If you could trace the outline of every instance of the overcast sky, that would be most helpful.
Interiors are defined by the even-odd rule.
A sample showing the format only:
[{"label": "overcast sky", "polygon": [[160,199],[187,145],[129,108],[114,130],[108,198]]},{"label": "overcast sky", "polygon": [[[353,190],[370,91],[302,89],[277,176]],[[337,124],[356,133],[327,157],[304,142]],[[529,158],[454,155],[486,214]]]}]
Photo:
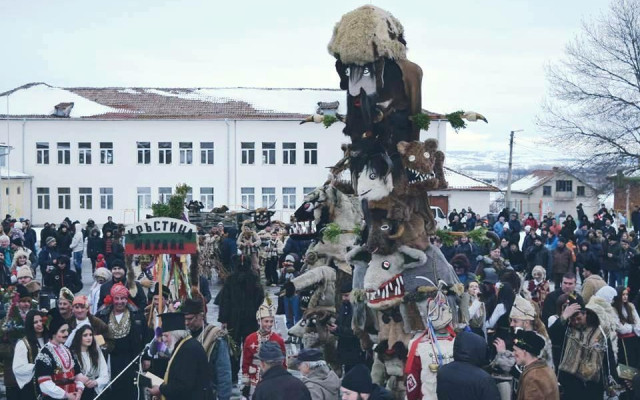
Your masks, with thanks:
[{"label": "overcast sky", "polygon": [[[334,26],[341,15],[367,2],[348,0],[302,1],[298,0],[244,1],[181,0],[177,1],[116,0],[104,1],[0,1],[0,33],[3,38],[0,60],[0,92],[31,82],[42,81],[55,86],[232,87],[312,87],[337,88],[338,79],[333,66],[334,60],[325,50]],[[524,129],[517,137],[522,151],[535,151],[537,132],[534,121],[545,93],[544,66],[562,57],[564,46],[579,33],[582,21],[591,20],[607,10],[608,2],[603,0],[507,0],[399,1],[372,1],[393,14],[404,24],[409,60],[419,64],[424,71],[423,108],[444,113],[460,109],[481,112],[489,119],[489,124],[475,123],[466,132],[448,137],[448,149],[481,150],[508,150],[509,130]]]}]

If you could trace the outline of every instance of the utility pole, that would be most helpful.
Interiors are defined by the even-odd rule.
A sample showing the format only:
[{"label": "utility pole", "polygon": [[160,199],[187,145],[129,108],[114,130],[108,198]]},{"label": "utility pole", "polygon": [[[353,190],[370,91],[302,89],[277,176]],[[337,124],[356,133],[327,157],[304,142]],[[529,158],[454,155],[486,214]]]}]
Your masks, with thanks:
[{"label": "utility pole", "polygon": [[520,129],[521,130],[514,130],[510,132],[509,155],[508,171],[507,182],[507,192],[505,198],[505,207],[510,211],[511,192],[512,174],[512,166],[513,146],[514,134],[517,132],[521,132],[524,130]]}]

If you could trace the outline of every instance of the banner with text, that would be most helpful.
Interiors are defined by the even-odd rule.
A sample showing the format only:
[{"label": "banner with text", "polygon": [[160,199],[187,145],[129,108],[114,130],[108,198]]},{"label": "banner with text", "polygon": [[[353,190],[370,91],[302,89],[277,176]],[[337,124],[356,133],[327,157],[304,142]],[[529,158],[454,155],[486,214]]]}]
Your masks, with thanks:
[{"label": "banner with text", "polygon": [[135,224],[127,227],[125,239],[125,254],[192,254],[197,252],[197,227],[194,225],[182,220],[170,218],[152,218],[150,219],[142,220]]}]

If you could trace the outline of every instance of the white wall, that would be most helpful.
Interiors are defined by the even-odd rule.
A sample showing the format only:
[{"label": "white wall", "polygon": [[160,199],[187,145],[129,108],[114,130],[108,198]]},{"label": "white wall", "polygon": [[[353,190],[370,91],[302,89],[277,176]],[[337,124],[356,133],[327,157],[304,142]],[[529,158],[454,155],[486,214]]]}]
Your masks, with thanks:
[{"label": "white wall", "polygon": [[[85,222],[89,217],[102,224],[111,215],[115,221],[130,223],[150,212],[145,209],[138,210],[137,187],[151,187],[152,202],[158,202],[158,187],[173,187],[182,182],[192,186],[194,199],[199,199],[200,187],[214,187],[216,207],[225,203],[232,209],[240,209],[242,187],[254,187],[255,207],[262,206],[261,193],[263,187],[276,187],[276,218],[287,220],[292,210],[282,210],[282,187],[296,187],[296,204],[301,204],[304,187],[317,187],[325,181],[329,173],[328,169],[342,157],[341,144],[349,142],[349,138],[342,134],[343,124],[337,123],[326,130],[322,124],[309,124],[299,125],[299,121],[231,120],[227,123],[223,120],[112,120],[40,119],[36,120],[10,120],[6,129],[0,129],[0,142],[13,147],[8,160],[9,168],[33,176],[30,200],[13,216],[31,218],[34,224],[42,224],[47,221],[58,222],[67,217]],[[200,141],[214,141],[216,162],[212,165],[200,165]],[[422,140],[428,137],[439,138],[442,150],[447,129],[446,122],[433,122],[428,132],[422,132]],[[282,165],[282,142],[296,142],[297,164],[293,165]],[[241,142],[255,142],[255,165],[241,165]],[[304,142],[318,142],[318,165],[304,165]],[[57,160],[57,142],[71,142],[71,165],[58,165]],[[172,142],[172,165],[163,165],[158,163],[158,142]],[[261,143],[276,142],[276,165],[263,165]],[[143,166],[137,163],[137,142],[151,142],[151,163]],[[179,164],[179,145],[180,141],[193,143],[193,165]],[[100,164],[100,142],[113,142],[114,165]],[[78,142],[90,142],[92,146],[92,165],[79,164]],[[49,142],[49,165],[41,165],[36,163],[36,142]],[[89,210],[79,208],[79,191],[80,187],[91,187],[93,208]],[[113,209],[100,209],[100,188],[113,188],[114,196]],[[49,188],[51,209],[37,209],[37,187]],[[57,190],[61,187],[71,189],[71,209],[59,209]]]},{"label": "white wall", "polygon": [[487,191],[473,191],[451,190],[444,190],[440,191],[430,191],[429,196],[448,196],[449,204],[449,213],[454,209],[458,210],[472,208],[474,212],[478,213],[483,216],[490,212],[490,196],[491,192]]}]

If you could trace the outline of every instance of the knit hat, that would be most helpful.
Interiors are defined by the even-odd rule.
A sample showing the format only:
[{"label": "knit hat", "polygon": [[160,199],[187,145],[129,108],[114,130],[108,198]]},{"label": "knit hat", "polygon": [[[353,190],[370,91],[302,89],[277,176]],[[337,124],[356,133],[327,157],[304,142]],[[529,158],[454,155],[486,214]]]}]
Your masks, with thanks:
[{"label": "knit hat", "polygon": [[533,306],[529,301],[518,295],[517,295],[513,304],[509,317],[513,319],[533,321],[535,318],[535,310]]},{"label": "knit hat", "polygon": [[160,314],[161,319],[162,323],[162,332],[169,332],[179,330],[186,330],[184,314],[180,312],[175,312],[171,313],[166,313]]},{"label": "knit hat", "polygon": [[613,287],[609,286],[605,286],[601,288],[596,292],[595,296],[603,299],[609,303],[610,304],[612,304],[614,298],[617,294],[616,290]]},{"label": "knit hat", "polygon": [[279,344],[275,342],[271,341],[267,341],[261,345],[258,355],[258,359],[265,362],[272,363],[278,362],[284,360],[285,356]]},{"label": "knit hat", "polygon": [[56,239],[54,237],[50,236],[48,237],[47,237],[46,241],[46,245],[49,245],[56,241]]},{"label": "knit hat", "polygon": [[115,259],[112,263],[111,268],[112,269],[117,267],[123,269],[127,269],[124,267],[124,263],[123,261],[119,259]]},{"label": "knit hat", "polygon": [[70,302],[73,302],[74,298],[74,294],[66,287],[62,287],[60,290],[58,298],[60,299],[64,299]]},{"label": "knit hat", "polygon": [[368,394],[372,392],[373,386],[370,370],[363,364],[358,364],[350,369],[348,373],[342,378],[341,386],[349,390],[359,393],[366,393]]},{"label": "knit hat", "polygon": [[[41,290],[41,286],[40,282],[33,280],[32,281],[26,284],[25,286],[32,295],[33,295]],[[34,297],[36,296],[31,296]]]},{"label": "knit hat", "polygon": [[17,269],[17,277],[18,279],[24,277],[30,277],[32,280],[33,278],[33,274],[30,266],[23,266]]},{"label": "knit hat", "polygon": [[256,318],[259,322],[262,318],[275,317],[277,309],[267,293],[263,302],[258,309],[256,314]]},{"label": "knit hat", "polygon": [[57,333],[64,324],[68,325],[67,321],[58,314],[52,317],[49,326],[49,333],[53,336],[57,334]]},{"label": "knit hat", "polygon": [[103,267],[100,267],[95,270],[93,275],[95,280],[96,279],[100,277],[101,277],[106,281],[110,281],[112,278],[112,273],[107,268]]},{"label": "knit hat", "polygon": [[16,292],[18,293],[19,299],[27,298],[31,298],[31,294],[25,286],[19,284],[17,285],[16,286]]},{"label": "knit hat", "polygon": [[534,331],[526,331],[522,329],[517,329],[514,337],[513,346],[521,349],[527,352],[536,357],[539,357],[541,352],[544,348],[546,344],[545,339]]}]

